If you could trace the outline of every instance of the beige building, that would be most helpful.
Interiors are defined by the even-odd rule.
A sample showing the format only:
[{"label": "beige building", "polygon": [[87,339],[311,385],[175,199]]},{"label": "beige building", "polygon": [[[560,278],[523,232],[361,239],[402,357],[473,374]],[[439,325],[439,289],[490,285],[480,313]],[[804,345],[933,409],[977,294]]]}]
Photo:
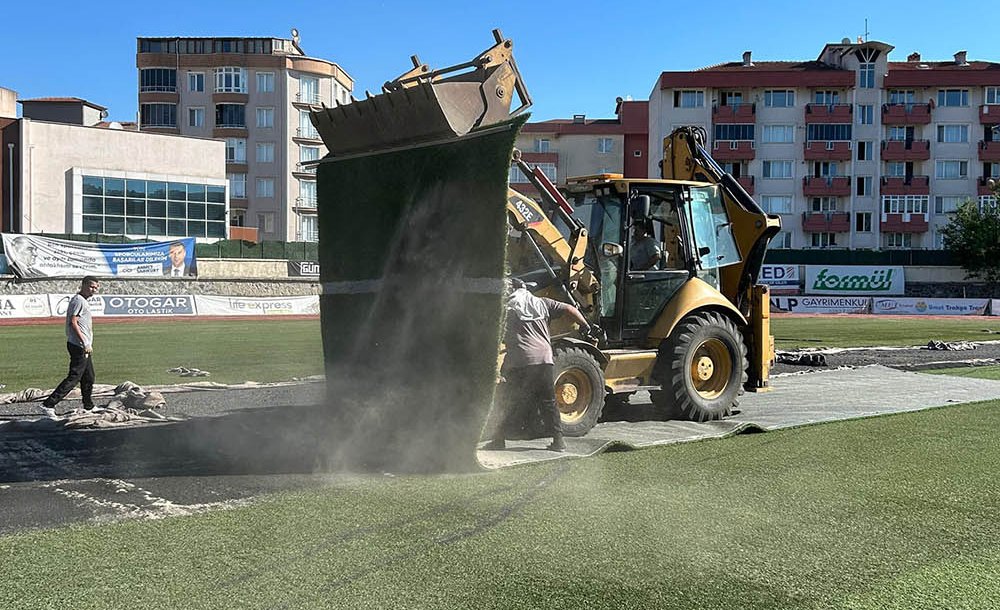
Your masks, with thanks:
[{"label": "beige building", "polygon": [[350,103],[353,80],[334,62],[305,56],[293,30],[293,39],[259,38],[138,38],[137,55],[140,130],[148,132],[189,135],[223,140],[231,209],[230,224],[239,227],[256,227],[262,240],[314,241],[318,238],[315,169],[305,162],[321,158],[327,152],[308,117],[309,108],[323,104],[330,106]]}]

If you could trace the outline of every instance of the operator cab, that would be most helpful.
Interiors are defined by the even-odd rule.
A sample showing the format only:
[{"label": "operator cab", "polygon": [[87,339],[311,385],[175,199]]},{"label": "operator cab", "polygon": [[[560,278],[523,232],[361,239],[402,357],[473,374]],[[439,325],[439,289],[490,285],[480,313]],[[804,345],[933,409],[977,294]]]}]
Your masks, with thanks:
[{"label": "operator cab", "polygon": [[608,334],[611,347],[643,346],[651,327],[673,295],[690,279],[698,277],[715,288],[719,288],[719,268],[741,262],[730,220],[717,185],[690,182],[618,181],[596,184],[590,190],[574,193],[575,216],[588,228],[592,245],[585,261],[598,272],[601,287],[597,304],[600,311],[601,325]]}]

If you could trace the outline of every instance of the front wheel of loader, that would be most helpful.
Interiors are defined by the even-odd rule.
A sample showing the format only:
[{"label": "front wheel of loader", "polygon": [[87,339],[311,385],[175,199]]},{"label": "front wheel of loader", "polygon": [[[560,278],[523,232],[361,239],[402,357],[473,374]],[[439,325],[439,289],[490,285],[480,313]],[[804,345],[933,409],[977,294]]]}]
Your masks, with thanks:
[{"label": "front wheel of loader", "polygon": [[700,312],[684,317],[660,348],[657,365],[658,372],[656,376],[663,386],[659,396],[654,396],[654,402],[658,402],[673,415],[696,421],[716,420],[729,415],[738,403],[737,399],[747,379],[747,349],[737,325],[724,315],[713,312]]},{"label": "front wheel of loader", "polygon": [[597,423],[604,405],[605,389],[603,372],[595,358],[584,350],[571,347],[562,347],[554,349],[554,376],[556,405],[560,413],[562,431],[565,436],[583,436]]}]

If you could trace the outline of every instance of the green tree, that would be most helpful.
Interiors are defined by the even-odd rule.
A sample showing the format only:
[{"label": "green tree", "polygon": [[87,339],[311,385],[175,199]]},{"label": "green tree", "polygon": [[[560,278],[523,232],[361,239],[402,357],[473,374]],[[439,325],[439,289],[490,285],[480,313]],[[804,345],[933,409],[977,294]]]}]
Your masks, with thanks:
[{"label": "green tree", "polygon": [[986,282],[993,290],[1000,282],[1000,208],[996,205],[982,205],[970,199],[963,203],[955,212],[950,223],[942,229],[945,248],[949,250],[966,272],[968,278],[975,278]]}]

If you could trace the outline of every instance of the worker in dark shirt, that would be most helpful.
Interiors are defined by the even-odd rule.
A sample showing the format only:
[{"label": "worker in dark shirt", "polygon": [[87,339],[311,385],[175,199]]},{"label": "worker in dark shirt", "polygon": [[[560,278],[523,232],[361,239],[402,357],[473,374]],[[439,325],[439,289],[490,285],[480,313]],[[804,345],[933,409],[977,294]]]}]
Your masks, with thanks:
[{"label": "worker in dark shirt", "polygon": [[504,449],[507,429],[513,419],[519,414],[539,410],[547,431],[553,439],[547,450],[562,452],[565,448],[554,390],[553,355],[548,324],[552,317],[567,313],[577,322],[584,333],[589,334],[592,328],[579,310],[571,305],[547,298],[532,296],[523,282],[515,278],[511,281],[513,290],[507,300],[505,342],[506,353],[501,372],[509,402],[492,440],[483,447],[492,450]]}]

